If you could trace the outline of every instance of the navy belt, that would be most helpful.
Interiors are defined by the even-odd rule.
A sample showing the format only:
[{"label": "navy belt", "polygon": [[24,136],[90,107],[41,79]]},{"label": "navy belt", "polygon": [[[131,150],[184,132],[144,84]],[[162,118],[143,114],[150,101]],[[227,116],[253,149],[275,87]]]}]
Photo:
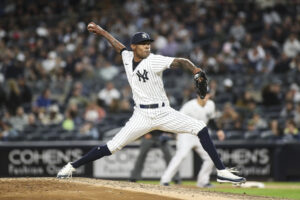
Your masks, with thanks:
[{"label": "navy belt", "polygon": [[[139,107],[145,109],[149,109],[158,108],[159,106],[159,104],[147,104],[149,105],[140,104]],[[162,103],[162,107],[166,106],[164,105],[166,104]]]}]

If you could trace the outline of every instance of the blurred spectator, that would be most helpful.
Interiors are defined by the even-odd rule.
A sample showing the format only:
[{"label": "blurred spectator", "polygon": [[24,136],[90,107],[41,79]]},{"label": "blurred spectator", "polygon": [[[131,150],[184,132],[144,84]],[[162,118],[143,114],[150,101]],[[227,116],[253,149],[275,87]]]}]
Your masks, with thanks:
[{"label": "blurred spectator", "polygon": [[286,141],[288,141],[296,139],[299,135],[299,130],[298,130],[294,121],[290,119],[291,120],[287,120],[286,123],[284,130],[284,134],[283,139]]},{"label": "blurred spectator", "polygon": [[222,44],[225,40],[226,39],[226,35],[223,29],[222,28],[222,27],[220,23],[216,22],[215,24],[214,22],[214,37],[213,35],[214,39],[215,39]]},{"label": "blurred spectator", "polygon": [[9,137],[18,136],[18,132],[13,129],[12,129],[11,125],[7,122],[3,121],[0,117],[0,141],[6,141]]},{"label": "blurred spectator", "polygon": [[82,62],[77,62],[75,65],[74,71],[72,76],[77,80],[87,78],[88,76],[92,76],[93,70],[92,65],[91,67],[90,59],[86,57],[84,57],[83,59],[82,57]]},{"label": "blurred spectator", "polygon": [[6,99],[7,97],[6,92],[1,81],[0,82],[0,111],[6,104]]},{"label": "blurred spectator", "polygon": [[[78,126],[83,123],[83,119],[82,117],[84,116],[80,115],[82,113],[82,109],[80,112],[80,110],[77,105],[78,104],[70,104],[66,110],[66,112],[69,112],[69,114],[73,121],[76,126]],[[65,118],[67,115],[68,114],[65,114]]]},{"label": "blurred spectator", "polygon": [[12,79],[8,82],[9,89],[8,94],[7,103],[6,103],[8,111],[13,115],[16,113],[16,108],[22,105],[22,98],[21,93],[16,81]]},{"label": "blurred spectator", "polygon": [[24,130],[31,130],[31,131],[36,129],[40,124],[38,123],[34,114],[30,113],[29,115],[28,113],[28,124],[24,126]]},{"label": "blurred spectator", "polygon": [[179,46],[174,37],[175,36],[170,35],[167,39],[168,41],[167,45],[162,49],[160,53],[165,56],[169,56],[172,57],[176,56],[179,49]]},{"label": "blurred spectator", "polygon": [[84,120],[90,122],[94,123],[98,123],[102,121],[105,118],[106,114],[105,110],[101,107],[96,104],[97,103],[91,102],[87,105],[87,106],[85,110],[84,116]]},{"label": "blurred spectator", "polygon": [[282,102],[281,91],[281,87],[279,82],[274,82],[265,86],[262,90],[262,94],[263,102],[262,102],[264,106],[280,106]]},{"label": "blurred spectator", "polygon": [[229,72],[234,73],[240,73],[244,71],[245,70],[244,68],[243,61],[242,59],[238,57],[234,57],[233,60],[233,62],[228,64],[228,68]]},{"label": "blurred spectator", "polygon": [[50,106],[49,107],[46,113],[42,118],[41,121],[43,125],[51,125],[60,124],[63,120],[63,115],[59,112],[59,108],[57,104],[54,104]]},{"label": "blurred spectator", "polygon": [[239,118],[240,117],[238,113],[236,112],[231,103],[228,102],[224,104],[223,110],[221,115],[219,119],[218,118],[218,123],[220,124],[217,126],[221,128],[219,129],[229,130],[234,128],[234,125],[235,123]]},{"label": "blurred spectator", "polygon": [[233,37],[230,37],[228,41],[224,42],[223,46],[222,47],[222,52],[221,57],[222,56],[225,63],[226,65],[231,64],[234,57],[235,55],[236,57],[236,53],[240,47],[240,43],[236,41],[235,40]]},{"label": "blurred spectator", "polygon": [[28,124],[28,116],[24,113],[24,109],[20,106],[18,107],[17,107],[16,111],[16,115],[12,116],[9,118],[9,122],[12,126],[13,129],[17,131],[22,132],[24,128],[24,126]]},{"label": "blurred spectator", "polygon": [[293,58],[289,65],[290,69],[291,69],[295,72],[298,72],[296,71],[300,72],[300,54],[297,55],[297,56]]},{"label": "blurred spectator", "polygon": [[93,139],[99,139],[99,133],[97,129],[93,124],[92,122],[86,122],[80,127],[79,132],[80,136],[89,136]]},{"label": "blurred spectator", "polygon": [[186,86],[188,87],[184,88],[183,92],[182,96],[183,94],[181,102],[178,103],[183,104],[190,100],[192,97],[193,99],[194,92],[195,94],[194,87],[190,85],[191,86]]},{"label": "blurred spectator", "polygon": [[261,134],[261,138],[264,139],[280,139],[281,135],[282,135],[282,133],[279,127],[278,121],[275,119],[274,119],[269,122],[269,130],[265,131],[264,130]]},{"label": "blurred spectator", "polygon": [[54,69],[56,68],[61,66],[59,66],[60,62],[59,64],[59,58],[58,60],[57,55],[55,51],[50,51],[48,54],[46,59],[42,61],[42,66],[44,71],[48,74],[52,71],[56,70]]},{"label": "blurred spectator", "polygon": [[209,89],[211,97],[211,99],[214,99],[216,97],[218,88],[218,84],[216,80],[215,79],[211,79],[209,82]]},{"label": "blurred spectator", "polygon": [[227,78],[223,80],[223,84],[224,90],[218,94],[217,99],[216,97],[216,102],[219,103],[223,103],[228,102],[235,103],[237,99],[235,98],[237,98],[235,93],[233,89],[233,81],[229,78]]},{"label": "blurred spectator", "polygon": [[132,97],[132,94],[131,89],[129,85],[128,85],[124,87],[123,87],[121,92],[122,94],[122,98],[120,100],[120,110],[123,112],[128,112],[132,110],[133,104],[134,104],[131,95]]},{"label": "blurred spectator", "polygon": [[263,28],[263,20],[261,18],[260,14],[257,12],[252,12],[248,14],[251,15],[248,19],[247,17],[247,28],[250,33],[256,33],[262,30]]},{"label": "blurred spectator", "polygon": [[294,112],[294,105],[292,101],[287,101],[284,106],[280,113],[280,117],[283,118],[293,118],[295,113]]},{"label": "blurred spectator", "polygon": [[41,108],[45,108],[46,109],[51,105],[52,101],[51,96],[51,92],[49,88],[47,88],[42,91],[42,95],[41,95],[37,98],[36,103],[37,107]]},{"label": "blurred spectator", "polygon": [[281,19],[280,15],[275,11],[277,10],[266,9],[266,12],[264,12],[263,17],[264,23],[271,24],[280,24],[282,20]]},{"label": "blurred spectator", "polygon": [[258,69],[262,68],[261,66],[263,61],[265,58],[266,54],[262,46],[258,44],[259,45],[255,45],[253,48],[249,49],[247,55],[248,55],[248,59],[250,63],[250,64],[255,70],[256,71],[261,71]]},{"label": "blurred spectator", "polygon": [[159,51],[157,52],[161,52],[163,48],[164,49],[165,49],[168,43],[168,42],[167,38],[162,35],[156,34],[153,36],[154,40],[153,45],[153,49]]},{"label": "blurred spectator", "polygon": [[294,121],[297,127],[300,129],[300,102],[299,102],[296,107],[294,114]]},{"label": "blurred spectator", "polygon": [[263,118],[261,116],[258,112],[255,112],[250,120],[252,120],[256,129],[258,130],[262,129],[266,129],[268,125],[266,120]]},{"label": "blurred spectator", "polygon": [[63,121],[62,124],[62,128],[67,131],[71,131],[75,130],[76,126],[75,127],[74,117],[75,119],[75,114],[72,110],[68,109],[66,113],[66,117]]},{"label": "blurred spectator", "polygon": [[243,111],[245,111],[245,115],[244,116],[248,118],[251,118],[256,114],[260,115],[261,114],[261,110],[257,107],[257,104],[255,100],[251,98],[247,103],[246,109]]},{"label": "blurred spectator", "polygon": [[200,47],[201,46],[197,46],[191,51],[190,56],[191,60],[195,63],[200,63],[198,64],[202,63],[203,60],[205,55],[203,51]]},{"label": "blurred spectator", "polygon": [[110,63],[111,62],[105,61],[103,63],[104,65],[100,68],[98,72],[99,74],[99,76],[102,80],[107,81],[111,81],[115,76],[119,74],[119,69],[115,66]]},{"label": "blurred spectator", "polygon": [[19,77],[18,80],[18,84],[20,91],[22,99],[22,103],[25,104],[30,105],[32,101],[32,93],[31,88],[27,85],[26,80],[24,77]]},{"label": "blurred spectator", "polygon": [[76,82],[72,91],[71,96],[70,96],[68,101],[68,105],[72,104],[76,104],[79,108],[85,108],[89,101],[89,99],[83,95],[83,86],[81,82]]},{"label": "blurred spectator", "polygon": [[244,91],[243,95],[239,96],[237,100],[235,105],[236,105],[237,108],[246,109],[247,109],[249,101],[253,100],[251,94],[247,89],[246,91]]},{"label": "blurred spectator", "polygon": [[276,64],[274,68],[274,72],[277,73],[284,73],[288,72],[290,68],[289,68],[291,60],[285,53],[282,53],[280,57],[277,60]]},{"label": "blurred spectator", "polygon": [[119,100],[121,95],[119,91],[117,90],[112,82],[108,82],[106,85],[106,87],[99,92],[98,95],[98,99],[104,102],[104,106],[108,107],[109,108],[114,106],[114,100]]},{"label": "blurred spectator", "polygon": [[292,83],[290,86],[290,90],[291,90],[293,98],[292,97],[293,102],[297,103],[300,102],[300,89],[298,85],[296,84],[298,83]]},{"label": "blurred spectator", "polygon": [[292,58],[296,57],[300,52],[300,43],[295,34],[293,33],[291,33],[288,38],[285,42],[283,48],[284,53],[288,56],[286,57]]},{"label": "blurred spectator", "polygon": [[229,32],[230,32],[230,36],[231,34],[236,40],[240,41],[244,38],[246,33],[246,29],[244,27],[241,23],[240,19],[235,19],[233,27],[232,25]]},{"label": "blurred spectator", "polygon": [[255,121],[253,120],[249,120],[247,123],[247,129],[244,135],[246,140],[249,139],[254,139],[258,138],[260,133],[255,124]]},{"label": "blurred spectator", "polygon": [[269,74],[274,71],[273,70],[275,66],[275,60],[270,53],[271,52],[266,52],[266,56],[262,59],[262,62],[258,63],[257,66],[256,70],[261,73],[264,74]]},{"label": "blurred spectator", "polygon": [[[270,57],[272,58],[276,58],[280,55],[281,51],[281,48],[278,42],[274,40],[273,41],[270,37],[265,35],[262,40],[262,43],[263,47],[267,53],[270,53]],[[275,62],[275,59],[274,60]]]}]

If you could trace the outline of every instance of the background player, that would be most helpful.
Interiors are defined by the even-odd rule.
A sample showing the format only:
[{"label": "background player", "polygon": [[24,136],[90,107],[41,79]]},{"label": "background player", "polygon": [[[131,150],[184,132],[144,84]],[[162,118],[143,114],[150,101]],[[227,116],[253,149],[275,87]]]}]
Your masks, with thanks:
[{"label": "background player", "polygon": [[169,67],[183,67],[191,71],[196,76],[202,74],[201,69],[196,67],[189,59],[168,57],[159,55],[150,54],[152,40],[148,34],[143,32],[136,33],[131,39],[131,47],[132,51],[128,51],[123,44],[118,41],[110,34],[92,21],[87,27],[89,31],[97,35],[102,36],[107,39],[116,51],[121,54],[127,77],[132,90],[135,105],[133,114],[129,120],[121,130],[105,145],[95,147],[80,159],[66,165],[58,172],[57,177],[62,178],[70,177],[77,168],[87,163],[112,154],[120,150],[126,145],[147,133],[153,130],[160,130],[175,133],[188,133],[198,136],[203,147],[208,153],[217,168],[218,181],[225,182],[241,183],[246,181],[245,178],[237,176],[226,169],[218,155],[214,145],[211,140],[205,123],[197,120],[181,113],[175,110],[169,106],[169,102],[163,85],[162,76],[162,72]]},{"label": "background player", "polygon": [[[210,180],[210,175],[212,172],[214,165],[212,161],[206,151],[204,150],[196,136],[189,134],[177,134],[177,149],[175,155],[170,162],[168,166],[161,179],[161,185],[168,185],[174,175],[178,170],[181,163],[191,150],[194,149],[202,159],[203,162],[197,178],[197,187],[211,187]],[[201,120],[208,124],[209,120],[214,122],[215,112],[215,103],[210,99],[210,94],[207,94],[203,100],[199,96],[195,99],[193,99],[184,104],[180,111],[181,112],[194,118],[198,120]],[[225,140],[225,135],[222,130],[218,130],[217,133],[219,140]],[[214,126],[213,128],[216,128],[215,122]]]}]

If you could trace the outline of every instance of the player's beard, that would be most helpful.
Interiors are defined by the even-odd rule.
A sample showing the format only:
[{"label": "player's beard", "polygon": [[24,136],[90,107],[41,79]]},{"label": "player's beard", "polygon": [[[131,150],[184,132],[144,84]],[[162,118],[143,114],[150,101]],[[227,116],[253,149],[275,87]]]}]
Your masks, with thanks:
[{"label": "player's beard", "polygon": [[150,54],[150,50],[148,51],[144,51],[144,58],[147,58]]},{"label": "player's beard", "polygon": [[137,54],[137,55],[140,59],[144,59],[148,57],[150,55],[150,51],[142,51],[142,52]]}]

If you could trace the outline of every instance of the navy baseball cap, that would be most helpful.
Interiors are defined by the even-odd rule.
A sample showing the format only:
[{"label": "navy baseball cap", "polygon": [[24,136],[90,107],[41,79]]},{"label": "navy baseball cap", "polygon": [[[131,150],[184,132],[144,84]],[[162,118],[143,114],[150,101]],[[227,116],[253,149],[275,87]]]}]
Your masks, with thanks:
[{"label": "navy baseball cap", "polygon": [[131,44],[136,44],[147,41],[153,42],[154,40],[150,38],[149,34],[148,34],[144,32],[138,32],[134,34],[131,39]]}]

